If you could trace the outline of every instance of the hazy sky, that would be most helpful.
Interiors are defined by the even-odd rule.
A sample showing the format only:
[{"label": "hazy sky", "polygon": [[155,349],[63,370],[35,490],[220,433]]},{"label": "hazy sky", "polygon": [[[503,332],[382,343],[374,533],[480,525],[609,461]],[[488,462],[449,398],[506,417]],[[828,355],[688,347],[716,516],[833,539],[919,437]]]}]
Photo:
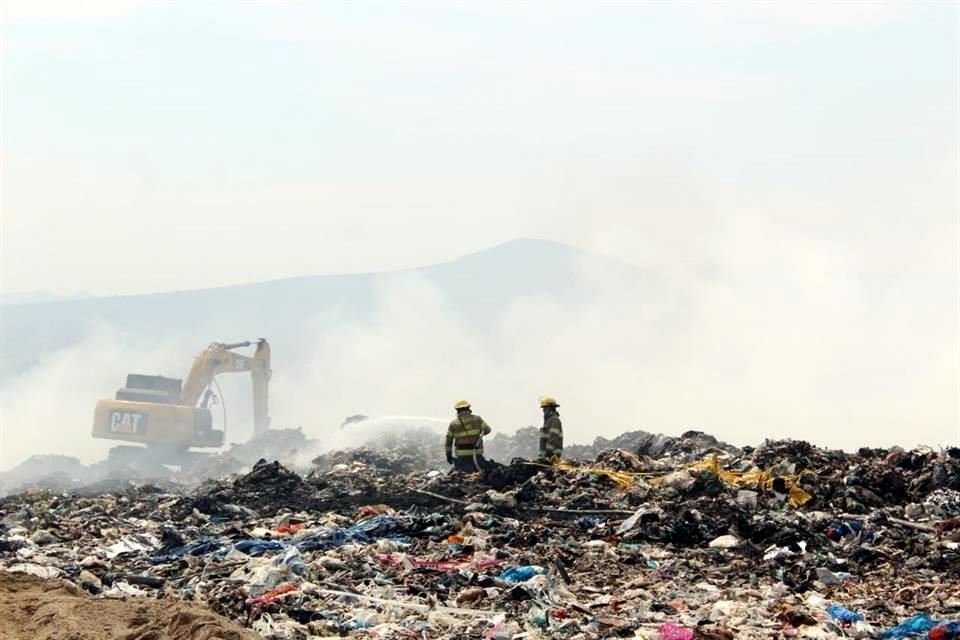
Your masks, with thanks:
[{"label": "hazy sky", "polygon": [[517,236],[548,237],[658,268],[734,264],[760,273],[785,259],[815,272],[929,273],[933,296],[953,295],[958,263],[958,4],[953,2],[856,3],[418,4],[382,3],[6,2],[2,5],[2,291],[88,291],[105,294],[202,287],[304,274],[386,269],[437,262]]},{"label": "hazy sky", "polygon": [[[555,297],[513,301],[488,321],[500,351],[478,341],[439,292],[418,281],[385,291],[367,324],[345,320],[326,331],[316,318],[303,318],[302,351],[276,350],[275,424],[325,427],[352,413],[443,416],[462,394],[478,401],[500,430],[531,423],[530,399],[547,392],[563,398],[571,439],[581,441],[639,426],[675,434],[693,425],[740,444],[789,435],[837,446],[960,443],[960,158],[958,86],[960,2],[528,4],[511,3],[31,2],[1,2],[2,210],[0,291],[116,294],[205,287],[307,274],[368,271],[432,264],[522,236],[557,240],[639,264],[666,286],[658,293],[615,286],[596,273],[596,305],[575,308]],[[15,437],[0,468],[42,448],[97,458],[110,443],[91,440],[84,429],[94,402],[119,384],[131,366],[176,375],[197,347],[213,336],[235,336],[237,317],[198,318],[193,330],[145,344],[136,327],[105,326],[68,349],[37,355],[39,365],[6,381],[0,420]]]}]

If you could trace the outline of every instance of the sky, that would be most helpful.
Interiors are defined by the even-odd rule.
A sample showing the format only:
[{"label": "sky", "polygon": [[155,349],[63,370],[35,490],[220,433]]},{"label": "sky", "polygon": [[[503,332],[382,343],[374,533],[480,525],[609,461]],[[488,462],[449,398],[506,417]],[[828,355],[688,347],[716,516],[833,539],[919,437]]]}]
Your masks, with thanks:
[{"label": "sky", "polygon": [[398,3],[118,2],[3,2],[0,34],[2,223],[0,293],[81,291],[104,295],[196,288],[309,274],[372,271],[430,264],[518,237],[545,237],[655,268],[700,269],[727,262],[762,271],[786,252],[815,271],[839,262],[853,270],[926,272],[940,281],[956,276],[958,261],[958,4],[949,2],[857,3]]},{"label": "sky", "polygon": [[[489,320],[501,352],[487,350],[436,290],[418,280],[383,292],[369,323],[304,318],[303,354],[277,353],[277,421],[336,425],[348,413],[443,416],[461,394],[479,399],[500,428],[530,424],[528,400],[541,392],[560,396],[576,442],[641,426],[674,434],[695,426],[742,445],[770,437],[797,437],[841,447],[960,444],[960,2],[518,3],[8,2],[0,5],[0,295],[117,295],[212,287],[311,274],[370,272],[434,264],[521,237],[550,239],[639,266],[667,285],[654,304],[649,291],[616,289],[594,272],[597,305],[572,309],[562,300],[531,296]],[[50,443],[95,459],[86,430],[63,437],[64,425],[88,424],[90,408],[133,365],[175,374],[209,327],[198,321],[195,335],[160,336],[148,349],[124,327],[99,327],[73,348],[38,355],[39,366],[5,385],[0,424],[34,424],[0,468]],[[207,319],[222,336],[232,335],[229,318]]]}]

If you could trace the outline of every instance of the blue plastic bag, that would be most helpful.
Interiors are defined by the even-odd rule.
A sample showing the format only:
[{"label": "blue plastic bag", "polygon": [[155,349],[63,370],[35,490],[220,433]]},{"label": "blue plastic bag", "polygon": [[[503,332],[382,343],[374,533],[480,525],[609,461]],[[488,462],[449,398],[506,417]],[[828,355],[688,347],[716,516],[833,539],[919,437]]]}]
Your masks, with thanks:
[{"label": "blue plastic bag", "polygon": [[901,638],[920,637],[939,625],[939,622],[930,618],[924,614],[919,614],[883,632],[879,638]]},{"label": "blue plastic bag", "polygon": [[848,623],[860,621],[864,619],[863,615],[850,610],[840,605],[831,605],[827,610],[827,614],[833,619]]},{"label": "blue plastic bag", "polygon": [[514,583],[524,582],[532,578],[539,573],[543,573],[540,568],[533,566],[522,566],[518,567],[510,567],[501,573],[500,578],[507,582]]}]

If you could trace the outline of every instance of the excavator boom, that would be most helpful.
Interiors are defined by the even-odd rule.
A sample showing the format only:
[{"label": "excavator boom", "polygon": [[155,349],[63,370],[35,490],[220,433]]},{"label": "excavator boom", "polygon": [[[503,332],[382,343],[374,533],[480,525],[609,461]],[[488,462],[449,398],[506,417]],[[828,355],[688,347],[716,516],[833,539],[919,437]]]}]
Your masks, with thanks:
[{"label": "excavator boom", "polygon": [[254,406],[254,433],[261,433],[269,428],[268,402],[269,398],[268,388],[270,376],[270,348],[267,340],[261,339],[256,341],[257,349],[252,357],[233,352],[232,349],[251,346],[251,341],[231,344],[214,343],[196,357],[193,365],[183,386],[180,403],[187,406],[196,406],[216,375],[223,373],[239,373],[248,372],[252,375]]}]

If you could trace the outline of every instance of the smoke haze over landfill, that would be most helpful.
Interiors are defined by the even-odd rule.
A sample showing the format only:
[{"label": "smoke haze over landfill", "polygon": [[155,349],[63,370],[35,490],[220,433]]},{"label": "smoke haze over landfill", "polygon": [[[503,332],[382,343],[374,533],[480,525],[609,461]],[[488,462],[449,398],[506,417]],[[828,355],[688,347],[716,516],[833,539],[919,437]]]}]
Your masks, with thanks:
[{"label": "smoke haze over landfill", "polygon": [[[756,443],[767,437],[797,437],[836,447],[955,444],[957,414],[953,394],[958,368],[947,346],[957,339],[945,317],[914,318],[909,323],[894,309],[881,314],[878,302],[857,297],[848,281],[819,278],[785,295],[750,286],[751,274],[727,274],[683,280],[675,275],[664,278],[667,287],[646,284],[605,289],[606,274],[584,269],[580,274],[594,294],[593,300],[570,304],[561,297],[522,297],[484,317],[480,326],[462,315],[435,285],[416,273],[400,274],[377,295],[373,311],[359,318],[334,311],[302,319],[299,333],[275,338],[271,412],[276,427],[303,426],[307,434],[339,447],[369,437],[363,427],[338,427],[348,414],[449,417],[454,401],[466,396],[496,430],[507,432],[539,421],[538,396],[549,392],[560,398],[569,442],[584,442],[638,428],[675,434],[696,427],[738,444]],[[166,335],[149,346],[106,325],[74,346],[48,354],[38,364],[3,384],[4,466],[15,464],[32,452],[67,453],[91,461],[102,458],[109,444],[89,438],[92,406],[99,397],[109,397],[130,370],[184,376],[194,353],[212,337],[223,335],[221,318],[199,319],[192,331]],[[220,376],[226,402],[229,441],[240,441],[249,434],[249,380],[244,376]],[[876,349],[878,344],[900,344],[910,339],[912,350]],[[904,287],[895,294],[903,300],[917,294]],[[30,424],[21,435],[7,425]]]},{"label": "smoke haze over landfill", "polygon": [[[538,395],[558,396],[568,441],[583,442],[637,428],[672,434],[696,428],[738,445],[791,436],[834,447],[960,443],[960,197],[958,193],[957,4],[949,3],[666,5],[556,5],[549,17],[539,5],[424,5],[407,12],[384,5],[241,5],[116,2],[79,14],[70,3],[4,3],[0,63],[3,90],[0,291],[5,302],[83,291],[102,297],[218,287],[314,274],[377,272],[434,265],[479,251],[480,274],[508,261],[518,274],[558,260],[563,275],[542,277],[541,288],[498,298],[499,280],[476,277],[442,285],[420,270],[372,280],[363,311],[335,303],[298,316],[284,335],[263,333],[275,346],[271,411],[275,427],[298,426],[339,446],[352,436],[339,423],[350,414],[450,417],[453,402],[468,397],[495,430],[508,432],[539,421]],[[56,318],[64,333],[50,337],[4,332],[3,345],[36,344],[27,358],[0,362],[0,470],[34,453],[62,453],[99,461],[111,444],[90,438],[93,405],[119,388],[128,371],[185,377],[192,358],[207,342],[261,337],[261,326],[224,308],[194,318],[184,301],[183,323],[148,332],[126,319],[78,324],[73,308]],[[249,380],[222,375],[231,442],[249,435]],[[528,236],[551,241],[514,241],[506,254],[487,248]]]}]

